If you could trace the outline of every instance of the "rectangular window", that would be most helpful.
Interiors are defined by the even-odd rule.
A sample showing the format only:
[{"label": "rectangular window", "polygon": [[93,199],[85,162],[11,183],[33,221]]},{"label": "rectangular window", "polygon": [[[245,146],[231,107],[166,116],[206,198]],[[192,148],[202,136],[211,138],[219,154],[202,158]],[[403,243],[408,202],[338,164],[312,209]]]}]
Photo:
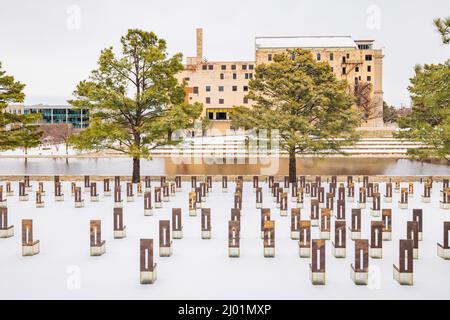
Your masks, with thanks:
[{"label": "rectangular window", "polygon": [[334,59],[334,54],[332,53],[330,53],[330,61],[333,61]]},{"label": "rectangular window", "polygon": [[245,79],[249,79],[249,74],[247,73],[245,73]]},{"label": "rectangular window", "polygon": [[191,79],[189,77],[185,77],[184,79],[185,81],[189,81]]},{"label": "rectangular window", "polygon": [[219,86],[218,88],[219,92],[223,92],[224,90],[224,86]]},{"label": "rectangular window", "polygon": [[244,104],[248,104],[248,99],[249,98],[245,97],[244,96],[243,101]]},{"label": "rectangular window", "polygon": [[348,52],[346,55],[347,59],[351,58],[350,57],[350,54]]},{"label": "rectangular window", "polygon": [[346,69],[344,66],[342,69],[342,74],[345,75],[346,73]]},{"label": "rectangular window", "polygon": [[372,55],[365,55],[365,60],[368,61],[372,61]]},{"label": "rectangular window", "polygon": [[268,54],[268,61],[272,61],[272,57],[273,59],[272,55],[273,54]]},{"label": "rectangular window", "polygon": [[244,92],[248,91],[248,86],[243,86],[243,90]]},{"label": "rectangular window", "polygon": [[319,53],[317,53],[316,58],[319,62],[321,59],[321,54]]},{"label": "rectangular window", "polygon": [[334,72],[334,67],[331,67],[331,71]]},{"label": "rectangular window", "polygon": [[210,104],[211,100],[210,97],[206,97],[205,102],[206,104]]},{"label": "rectangular window", "polygon": [[233,73],[233,79],[237,79],[237,74],[235,73]]},{"label": "rectangular window", "polygon": [[367,81],[371,81],[371,76],[367,76]]},{"label": "rectangular window", "polygon": [[224,80],[222,79],[224,79],[224,74],[222,72],[220,75],[220,79]]},{"label": "rectangular window", "polygon": [[224,104],[224,99],[219,99],[219,104]]},{"label": "rectangular window", "polygon": [[253,73],[249,73],[249,79],[252,79],[253,77]]},{"label": "rectangular window", "polygon": [[232,86],[232,91],[237,91],[237,86]]},{"label": "rectangular window", "polygon": [[214,66],[213,65],[209,65],[208,68],[209,70],[213,70],[214,68]]},{"label": "rectangular window", "polygon": [[194,94],[198,94],[199,92],[198,87],[193,87],[193,92]]},{"label": "rectangular window", "polygon": [[205,90],[206,88],[206,92],[210,92],[211,91],[211,87],[210,86],[206,86]]},{"label": "rectangular window", "polygon": [[207,65],[202,65],[202,70],[207,70]]},{"label": "rectangular window", "polygon": [[367,67],[367,72],[371,72],[371,67],[369,64]]},{"label": "rectangular window", "polygon": [[359,72],[359,67],[355,67],[355,72]]},{"label": "rectangular window", "polygon": [[253,70],[254,69],[254,65],[250,64],[252,65],[249,65],[249,70]]},{"label": "rectangular window", "polygon": [[217,112],[216,115],[216,120],[227,120],[227,113],[225,112]]},{"label": "rectangular window", "polygon": [[242,70],[247,70],[247,65],[242,65]]},{"label": "rectangular window", "polygon": [[210,120],[214,120],[214,113],[212,112],[208,112],[208,117]]},{"label": "rectangular window", "polygon": [[236,70],[236,65],[231,65],[231,70]]},{"label": "rectangular window", "polygon": [[226,70],[226,65],[221,65],[221,70]]}]

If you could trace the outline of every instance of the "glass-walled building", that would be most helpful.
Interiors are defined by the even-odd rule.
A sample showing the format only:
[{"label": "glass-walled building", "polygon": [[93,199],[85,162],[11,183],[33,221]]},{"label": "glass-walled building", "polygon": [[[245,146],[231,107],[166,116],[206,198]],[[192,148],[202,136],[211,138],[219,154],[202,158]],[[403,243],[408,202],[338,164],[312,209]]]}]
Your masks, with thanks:
[{"label": "glass-walled building", "polygon": [[41,105],[43,104],[38,105],[24,106],[24,114],[40,113],[42,116],[40,123],[51,124],[60,124],[67,123],[72,124],[74,128],[84,128],[88,127],[89,121],[89,114],[88,110],[80,109],[74,109],[69,105]]}]

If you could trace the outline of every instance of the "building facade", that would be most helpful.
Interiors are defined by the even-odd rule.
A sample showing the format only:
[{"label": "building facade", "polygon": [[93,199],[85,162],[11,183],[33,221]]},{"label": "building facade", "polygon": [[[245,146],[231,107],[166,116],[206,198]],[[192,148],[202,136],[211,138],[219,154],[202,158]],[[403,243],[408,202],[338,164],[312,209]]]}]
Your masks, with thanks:
[{"label": "building facade", "polygon": [[24,106],[24,114],[40,113],[42,116],[40,123],[45,124],[72,124],[74,128],[86,128],[89,124],[89,114],[88,110],[79,109],[75,109],[68,105],[46,105],[41,104],[37,105]]},{"label": "building facade", "polygon": [[375,127],[383,125],[382,114],[383,97],[382,84],[382,63],[383,55],[381,49],[373,49],[373,40],[353,40],[350,36],[329,37],[255,37],[255,61],[204,61],[203,56],[203,34],[202,29],[197,29],[197,49],[196,56],[187,58],[184,71],[179,75],[179,80],[187,82],[186,95],[187,101],[191,103],[198,102],[203,103],[204,107],[202,116],[211,120],[211,127],[215,134],[224,132],[231,127],[230,115],[233,111],[233,106],[246,105],[251,106],[252,102],[246,98],[249,80],[253,78],[255,68],[258,64],[271,62],[275,54],[294,48],[301,48],[309,50],[318,61],[325,61],[330,64],[337,78],[347,80],[349,84],[349,90],[354,90],[355,86],[364,82],[371,84],[372,88],[370,95],[372,103],[372,111],[362,122],[362,126],[368,126]]}]

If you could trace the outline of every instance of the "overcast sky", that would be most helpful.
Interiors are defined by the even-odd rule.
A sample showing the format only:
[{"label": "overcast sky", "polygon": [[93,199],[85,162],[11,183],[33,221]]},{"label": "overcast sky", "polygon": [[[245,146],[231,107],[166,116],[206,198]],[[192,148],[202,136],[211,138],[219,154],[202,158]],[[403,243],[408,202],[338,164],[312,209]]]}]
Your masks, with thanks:
[{"label": "overcast sky", "polygon": [[383,85],[386,101],[397,106],[409,103],[408,84],[415,64],[442,62],[450,57],[450,45],[444,47],[432,23],[433,18],[450,16],[450,0],[340,0],[229,0],[225,1],[203,0],[120,0],[0,0],[0,59],[5,70],[26,85],[26,104],[45,103],[65,103],[70,97],[77,83],[86,78],[95,66],[101,49],[112,45],[117,47],[121,35],[125,34],[128,28],[140,28],[153,32],[167,40],[170,53],[181,52],[185,57],[195,55],[195,27],[204,27],[204,55],[209,60],[254,60],[254,36],[307,35],[350,35],[355,39],[374,39],[376,47],[384,50],[384,81]]}]

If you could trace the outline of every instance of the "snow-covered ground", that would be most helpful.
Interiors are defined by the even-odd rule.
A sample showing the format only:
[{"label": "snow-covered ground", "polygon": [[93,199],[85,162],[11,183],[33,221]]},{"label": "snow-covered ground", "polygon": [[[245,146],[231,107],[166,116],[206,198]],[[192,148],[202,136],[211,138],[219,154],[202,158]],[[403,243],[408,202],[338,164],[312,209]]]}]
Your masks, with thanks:
[{"label": "snow-covered ground", "polygon": [[[160,209],[155,209],[154,216],[143,216],[143,198],[137,196],[135,202],[124,202],[124,219],[127,229],[127,238],[113,240],[113,198],[100,196],[100,202],[91,204],[88,193],[83,193],[85,208],[75,209],[69,183],[64,183],[65,202],[54,202],[52,182],[46,182],[45,208],[36,209],[32,193],[28,202],[18,202],[18,182],[12,185],[16,196],[8,198],[9,223],[15,225],[15,237],[0,240],[0,299],[24,298],[41,299],[51,298],[72,299],[86,298],[157,299],[326,299],[446,299],[450,298],[450,262],[439,258],[436,253],[436,243],[443,241],[443,221],[450,220],[450,210],[439,210],[441,183],[434,183],[431,204],[420,203],[422,186],[416,182],[414,195],[407,210],[399,210],[397,204],[399,194],[394,194],[392,205],[382,202],[382,208],[393,208],[393,240],[383,242],[383,260],[370,259],[370,286],[356,286],[350,278],[350,265],[354,258],[354,246],[347,232],[347,259],[337,259],[331,253],[331,240],[326,242],[326,286],[313,286],[309,280],[309,259],[299,259],[297,241],[290,240],[290,216],[281,217],[270,197],[267,185],[262,183],[264,193],[264,207],[269,207],[276,222],[276,258],[263,258],[263,243],[260,237],[260,213],[255,207],[255,197],[250,183],[245,183],[242,215],[241,258],[228,258],[227,251],[228,222],[233,201],[234,183],[229,182],[229,193],[222,193],[220,183],[215,183],[204,207],[210,207],[212,216],[212,240],[201,240],[200,217],[188,217],[188,198],[189,182],[183,183],[183,190]],[[393,278],[393,264],[398,265],[399,239],[406,239],[406,222],[412,219],[412,208],[422,208],[424,213],[423,226],[424,240],[419,243],[419,260],[414,260],[414,286],[400,286]],[[182,207],[184,236],[182,240],[173,240],[173,256],[162,258],[158,256],[158,220],[171,218],[171,209],[175,207]],[[158,278],[154,285],[139,285],[139,238],[154,238]],[[21,221],[24,217],[34,220],[34,238],[41,241],[41,253],[31,257],[21,257]],[[106,254],[97,258],[89,256],[89,223],[91,219],[102,219],[102,236],[106,243]],[[369,204],[363,212],[363,238],[370,238]],[[349,227],[352,207],[357,203],[347,203],[346,218]],[[309,218],[310,206],[308,200],[301,214],[303,219]],[[312,239],[319,237],[317,228],[313,228]],[[380,184],[380,192],[384,195],[384,184]],[[289,213],[293,204],[289,200]],[[38,183],[32,182],[35,191]]]}]

